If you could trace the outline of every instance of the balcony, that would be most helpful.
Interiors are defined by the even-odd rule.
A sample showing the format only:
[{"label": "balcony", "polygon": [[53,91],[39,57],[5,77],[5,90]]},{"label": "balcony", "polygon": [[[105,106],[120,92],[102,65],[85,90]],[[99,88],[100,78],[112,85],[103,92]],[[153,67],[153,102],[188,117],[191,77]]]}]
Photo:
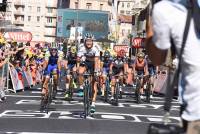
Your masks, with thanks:
[{"label": "balcony", "polygon": [[25,6],[25,4],[24,0],[15,0],[14,3],[15,6]]},{"label": "balcony", "polygon": [[17,25],[24,25],[24,21],[20,20],[14,20],[14,24]]},{"label": "balcony", "polygon": [[54,23],[47,23],[46,21],[45,26],[48,27],[56,27],[56,22]]},{"label": "balcony", "polygon": [[51,13],[46,13],[45,16],[48,17],[57,17],[57,13],[55,12]]},{"label": "balcony", "polygon": [[45,36],[48,37],[55,37],[56,35],[56,28],[47,28],[49,29],[45,29]]},{"label": "balcony", "polygon": [[20,10],[15,10],[14,13],[16,15],[24,15],[24,11]]},{"label": "balcony", "polygon": [[46,3],[46,7],[58,8],[57,7],[57,1],[55,0],[50,0]]}]

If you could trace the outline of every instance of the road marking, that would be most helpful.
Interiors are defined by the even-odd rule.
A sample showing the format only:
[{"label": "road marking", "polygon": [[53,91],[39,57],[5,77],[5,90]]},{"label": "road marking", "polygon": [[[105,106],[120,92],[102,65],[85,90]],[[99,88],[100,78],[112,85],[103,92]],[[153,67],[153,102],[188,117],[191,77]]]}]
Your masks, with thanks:
[{"label": "road marking", "polygon": [[102,115],[101,117],[105,119],[114,119],[123,120],[126,119],[122,116],[116,115]]},{"label": "road marking", "polygon": [[68,133],[55,133],[43,132],[45,133],[39,132],[6,132],[0,131],[0,133],[7,134],[89,134],[87,133],[70,133],[72,132]]},{"label": "road marking", "polygon": [[[162,105],[156,104],[139,104],[125,103],[121,102],[123,103],[118,103],[118,106],[114,106],[108,103],[99,102],[95,102],[96,106],[105,106],[112,107],[131,108],[135,108],[152,109],[161,109],[163,107],[163,103]],[[59,100],[53,100],[51,104],[52,105],[70,106],[81,105],[83,105],[83,102],[79,101],[71,101],[71,102]],[[39,100],[20,100],[15,103],[15,104],[20,105],[40,105],[41,101]],[[179,110],[179,107],[181,106],[172,106],[172,109],[175,110]]]},{"label": "road marking", "polygon": [[[73,113],[75,112],[67,111],[49,111],[49,113],[48,114],[44,113],[40,113],[39,111],[29,110],[7,110],[0,114],[0,118],[23,118],[32,119],[38,118],[53,119],[82,119],[82,116],[81,116],[83,112]],[[92,117],[86,119],[91,120],[104,120],[119,121],[138,122],[162,122],[163,116],[151,115],[145,115],[133,114],[115,113],[97,112],[95,112]],[[171,116],[169,117],[170,123],[177,123],[180,121],[180,117]]]}]

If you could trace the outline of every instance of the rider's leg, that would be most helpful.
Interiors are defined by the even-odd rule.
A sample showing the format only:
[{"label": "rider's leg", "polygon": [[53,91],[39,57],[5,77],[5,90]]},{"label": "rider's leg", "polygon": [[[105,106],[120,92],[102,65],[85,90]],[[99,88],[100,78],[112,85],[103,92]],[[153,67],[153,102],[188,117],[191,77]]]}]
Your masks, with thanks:
[{"label": "rider's leg", "polygon": [[114,97],[115,87],[116,81],[114,76],[113,75],[111,82],[111,99],[115,98]]},{"label": "rider's leg", "polygon": [[78,78],[80,93],[79,91],[79,96],[83,96],[83,90],[84,76],[83,75],[86,70],[86,67],[80,66],[78,69]]},{"label": "rider's leg", "polygon": [[102,79],[102,89],[101,87],[102,96],[106,95],[105,94],[106,86],[106,75],[103,74]]},{"label": "rider's leg", "polygon": [[53,82],[54,80],[53,87],[53,97],[54,99],[57,93],[58,80],[58,76],[59,77],[56,69],[54,69],[53,72]]}]

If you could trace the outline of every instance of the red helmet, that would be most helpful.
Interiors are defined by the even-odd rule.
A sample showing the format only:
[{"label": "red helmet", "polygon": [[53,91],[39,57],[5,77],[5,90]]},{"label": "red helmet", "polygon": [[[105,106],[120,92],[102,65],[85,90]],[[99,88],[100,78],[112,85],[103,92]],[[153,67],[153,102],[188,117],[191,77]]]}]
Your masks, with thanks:
[{"label": "red helmet", "polygon": [[121,49],[117,54],[117,57],[124,57],[125,55],[125,50]]}]

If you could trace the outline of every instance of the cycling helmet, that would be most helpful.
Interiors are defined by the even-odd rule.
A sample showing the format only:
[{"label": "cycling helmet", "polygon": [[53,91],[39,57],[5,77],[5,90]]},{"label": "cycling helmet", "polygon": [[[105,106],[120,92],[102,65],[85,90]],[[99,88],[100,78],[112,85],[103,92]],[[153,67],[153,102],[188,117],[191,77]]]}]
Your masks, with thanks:
[{"label": "cycling helmet", "polygon": [[94,40],[94,35],[90,33],[87,33],[85,36],[85,40],[90,39]]},{"label": "cycling helmet", "polygon": [[71,53],[74,54],[76,53],[76,46],[72,46],[71,49]]},{"label": "cycling helmet", "polygon": [[145,54],[143,52],[139,52],[137,55],[137,57],[141,58],[145,58]]},{"label": "cycling helmet", "polygon": [[51,49],[51,51],[56,50],[57,52],[58,49],[56,45],[56,43],[51,43],[50,51]]},{"label": "cycling helmet", "polygon": [[125,55],[125,50],[121,49],[118,53],[117,51],[117,57],[124,57]]}]

